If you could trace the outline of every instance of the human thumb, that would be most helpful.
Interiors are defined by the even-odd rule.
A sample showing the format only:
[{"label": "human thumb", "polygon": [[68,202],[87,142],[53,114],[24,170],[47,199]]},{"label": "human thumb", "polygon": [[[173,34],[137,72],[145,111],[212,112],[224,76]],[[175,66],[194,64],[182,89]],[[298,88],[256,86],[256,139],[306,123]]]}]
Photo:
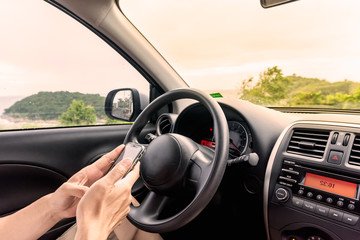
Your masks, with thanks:
[{"label": "human thumb", "polygon": [[132,161],[130,158],[126,158],[122,160],[104,177],[110,184],[114,184],[120,179],[121,179],[130,167],[132,165]]}]

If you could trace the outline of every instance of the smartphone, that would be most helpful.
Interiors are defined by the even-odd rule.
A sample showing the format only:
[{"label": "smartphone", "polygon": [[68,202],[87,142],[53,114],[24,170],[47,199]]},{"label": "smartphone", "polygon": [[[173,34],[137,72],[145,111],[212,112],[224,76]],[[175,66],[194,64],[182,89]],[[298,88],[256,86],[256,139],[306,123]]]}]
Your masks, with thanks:
[{"label": "smartphone", "polygon": [[137,143],[131,142],[130,142],[126,144],[118,159],[116,160],[112,166],[109,171],[115,166],[123,159],[128,158],[132,159],[132,164],[122,178],[126,177],[127,174],[133,169],[136,164],[141,158],[143,154],[145,151],[145,147],[142,145]]}]

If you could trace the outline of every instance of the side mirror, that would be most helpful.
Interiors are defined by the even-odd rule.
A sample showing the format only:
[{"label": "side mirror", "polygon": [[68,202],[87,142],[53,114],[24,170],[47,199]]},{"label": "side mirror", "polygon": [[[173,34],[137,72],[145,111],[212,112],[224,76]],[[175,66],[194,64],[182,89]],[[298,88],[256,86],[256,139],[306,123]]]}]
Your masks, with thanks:
[{"label": "side mirror", "polygon": [[110,92],[107,96],[105,102],[105,112],[107,116],[111,118],[125,121],[129,121],[131,122],[135,120],[142,110],[144,106],[142,106],[145,100],[146,99],[142,98],[137,90],[133,88],[126,88],[122,89],[117,89]]},{"label": "side mirror", "polygon": [[298,1],[296,0],[260,0],[261,6],[264,8],[268,8],[280,5],[287,3],[293,2],[294,1]]}]

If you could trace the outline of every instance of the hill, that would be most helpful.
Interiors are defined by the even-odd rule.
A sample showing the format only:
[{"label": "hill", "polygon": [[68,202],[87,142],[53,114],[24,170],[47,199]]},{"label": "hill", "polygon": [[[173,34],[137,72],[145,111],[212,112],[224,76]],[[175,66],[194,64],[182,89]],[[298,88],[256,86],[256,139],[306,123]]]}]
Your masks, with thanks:
[{"label": "hill", "polygon": [[241,99],[248,100],[254,103],[267,106],[300,107],[311,107],[340,108],[344,109],[359,108],[360,102],[360,83],[347,80],[335,82],[330,82],[323,79],[302,77],[295,74],[288,76],[283,76],[282,70],[275,66],[259,74],[259,80],[255,82],[253,77],[243,81],[239,91],[239,95]]},{"label": "hill", "polygon": [[57,91],[59,92],[40,92],[36,94],[30,96],[18,101],[9,108],[5,109],[4,114],[16,118],[25,118],[35,120],[49,120],[58,119],[62,113],[66,112],[73,100],[81,100],[87,105],[92,105],[95,109],[95,113],[98,118],[105,118],[104,107],[105,97],[103,97],[98,94],[85,94],[77,92]]},{"label": "hill", "polygon": [[347,80],[335,82],[330,82],[323,79],[321,80],[317,78],[310,78],[299,76],[294,74],[290,76],[286,76],[290,81],[289,85],[287,90],[288,96],[292,97],[300,92],[317,92],[321,91],[322,95],[328,95],[336,93],[345,94],[350,94],[356,89],[360,87],[360,83],[355,82]]}]

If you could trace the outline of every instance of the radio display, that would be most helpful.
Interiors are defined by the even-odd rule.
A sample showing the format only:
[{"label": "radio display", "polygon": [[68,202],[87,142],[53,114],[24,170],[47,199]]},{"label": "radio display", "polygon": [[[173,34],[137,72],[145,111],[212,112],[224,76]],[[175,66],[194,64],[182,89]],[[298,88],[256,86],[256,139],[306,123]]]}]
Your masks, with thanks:
[{"label": "radio display", "polygon": [[306,173],[304,184],[306,186],[332,193],[355,199],[357,194],[358,184],[353,183],[340,180],[322,176],[310,173]]}]

